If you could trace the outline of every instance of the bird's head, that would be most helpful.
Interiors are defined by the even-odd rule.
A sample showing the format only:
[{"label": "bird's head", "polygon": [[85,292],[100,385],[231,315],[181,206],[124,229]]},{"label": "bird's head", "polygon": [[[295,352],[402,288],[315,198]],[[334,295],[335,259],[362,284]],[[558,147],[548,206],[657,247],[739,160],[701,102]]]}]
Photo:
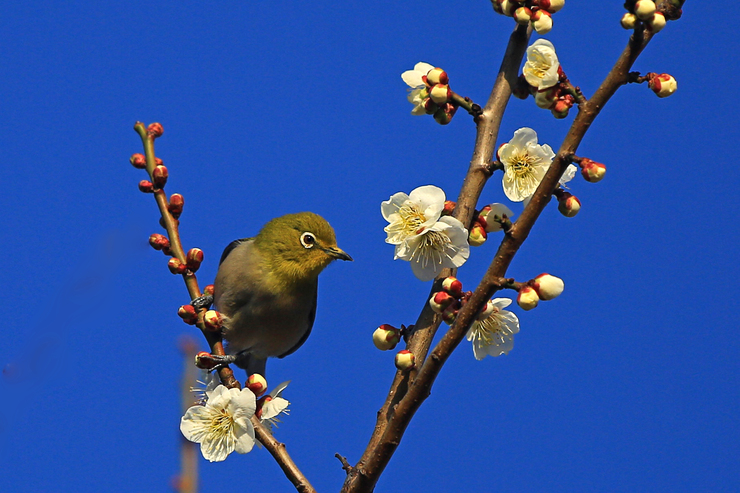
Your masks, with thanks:
[{"label": "bird's head", "polygon": [[325,219],[315,213],[302,212],[294,214],[288,214],[274,219],[267,223],[255,238],[255,244],[272,272],[283,282],[289,283],[315,280],[321,271],[332,261],[338,259],[352,261],[351,257],[337,246],[334,230]]}]

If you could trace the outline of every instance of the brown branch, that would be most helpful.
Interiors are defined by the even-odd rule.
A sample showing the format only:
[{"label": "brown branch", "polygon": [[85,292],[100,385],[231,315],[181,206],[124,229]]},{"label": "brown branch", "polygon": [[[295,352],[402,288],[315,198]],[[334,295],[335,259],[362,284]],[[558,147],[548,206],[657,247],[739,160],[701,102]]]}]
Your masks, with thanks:
[{"label": "brown branch", "polygon": [[[525,26],[518,26],[511,35],[494,85],[486,106],[476,118],[477,133],[474,151],[453,216],[469,227],[479,197],[486,182],[491,175],[491,163],[502,116],[518,77],[518,73],[531,31]],[[416,356],[417,368],[408,372],[397,372],[383,407],[378,412],[375,428],[365,452],[348,476],[342,489],[343,492],[356,491],[371,491],[396,448],[399,441],[391,442],[383,440],[388,425],[396,413],[396,406],[406,395],[420,368],[424,366],[427,353],[441,321],[441,317],[433,312],[426,302],[415,324],[415,330],[409,338],[407,348]],[[445,268],[433,285],[430,294],[441,289],[441,280],[455,272]]]},{"label": "brown branch", "polygon": [[277,441],[267,428],[264,426],[256,416],[252,416],[251,421],[255,430],[255,436],[270,453],[299,493],[316,493],[316,491],[294,462],[288,453],[285,444]]}]

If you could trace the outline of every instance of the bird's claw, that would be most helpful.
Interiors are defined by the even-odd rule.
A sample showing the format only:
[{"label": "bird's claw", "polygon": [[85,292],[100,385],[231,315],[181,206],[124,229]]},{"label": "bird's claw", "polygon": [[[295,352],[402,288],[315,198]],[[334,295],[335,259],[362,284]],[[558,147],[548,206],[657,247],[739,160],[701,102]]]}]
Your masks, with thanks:
[{"label": "bird's claw", "polygon": [[205,309],[209,309],[213,303],[213,295],[204,295],[199,297],[192,300],[191,305],[197,310]]}]

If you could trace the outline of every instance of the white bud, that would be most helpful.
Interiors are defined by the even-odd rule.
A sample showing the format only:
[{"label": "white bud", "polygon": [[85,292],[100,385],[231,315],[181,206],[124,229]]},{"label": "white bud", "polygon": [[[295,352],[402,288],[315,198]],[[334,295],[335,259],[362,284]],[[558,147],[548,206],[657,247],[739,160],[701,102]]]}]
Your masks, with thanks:
[{"label": "white bud", "polygon": [[637,21],[637,17],[634,14],[630,13],[625,13],[621,20],[621,24],[624,29],[628,29],[629,30],[634,29],[635,26]]},{"label": "white bud", "polygon": [[523,309],[528,311],[536,307],[540,299],[537,293],[532,287],[528,286],[524,286],[519,290],[519,294],[517,298],[517,304]]},{"label": "white bud", "polygon": [[638,0],[635,4],[634,10],[634,14],[640,19],[644,21],[648,20],[652,17],[656,10],[656,6],[653,0]]},{"label": "white bud", "polygon": [[559,296],[564,291],[564,282],[560,278],[544,273],[536,277],[533,284],[534,289],[537,293],[540,299],[545,300],[551,300]]},{"label": "white bud", "polygon": [[656,33],[660,31],[665,27],[666,23],[665,15],[661,12],[656,12],[651,19],[647,21],[647,25],[652,32]]}]

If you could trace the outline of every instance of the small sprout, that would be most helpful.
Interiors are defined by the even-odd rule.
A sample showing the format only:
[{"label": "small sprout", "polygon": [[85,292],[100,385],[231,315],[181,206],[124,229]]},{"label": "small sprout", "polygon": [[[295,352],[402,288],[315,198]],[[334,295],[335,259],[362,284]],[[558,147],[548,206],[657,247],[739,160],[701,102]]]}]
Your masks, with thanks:
[{"label": "small sprout", "polygon": [[254,393],[257,398],[264,394],[267,389],[267,380],[261,375],[256,373],[249,376],[247,382],[246,380],[245,386]]},{"label": "small sprout", "polygon": [[527,311],[535,308],[538,304],[540,298],[535,290],[530,286],[523,286],[519,291],[517,299],[517,304],[523,309]]},{"label": "small sprout", "polygon": [[415,366],[415,358],[414,354],[407,350],[402,350],[395,356],[395,365],[398,370],[405,371],[412,370]]},{"label": "small sprout", "polygon": [[187,266],[183,263],[176,257],[172,257],[168,263],[168,267],[170,271],[174,274],[184,274],[187,270]]},{"label": "small sprout", "polygon": [[223,325],[223,318],[220,312],[213,310],[209,310],[205,312],[204,319],[204,324],[206,329],[212,332],[216,332],[220,331]]},{"label": "small sprout", "polygon": [[382,324],[373,332],[373,342],[378,349],[385,351],[394,349],[400,340],[401,334],[400,330],[388,324]]},{"label": "small sprout", "polygon": [[551,300],[559,296],[564,291],[564,284],[563,279],[544,273],[536,277],[533,281],[532,286],[537,293],[540,299],[547,301],[547,300]]},{"label": "small sprout", "polygon": [[136,153],[131,156],[130,161],[130,162],[135,168],[140,169],[145,169],[146,167],[146,159],[144,155],[140,153]]}]

